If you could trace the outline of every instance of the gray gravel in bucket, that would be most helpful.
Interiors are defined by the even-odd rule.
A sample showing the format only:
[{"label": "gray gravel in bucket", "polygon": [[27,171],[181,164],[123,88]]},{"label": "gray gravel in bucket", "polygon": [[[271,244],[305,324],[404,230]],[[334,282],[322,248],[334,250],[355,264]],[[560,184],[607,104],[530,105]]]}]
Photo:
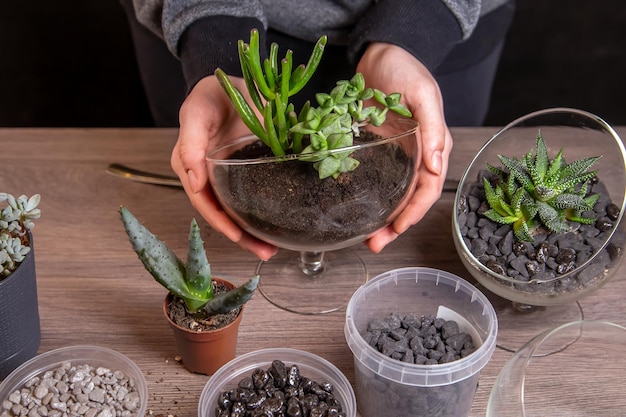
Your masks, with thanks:
[{"label": "gray gravel in bucket", "polygon": [[[477,347],[470,334],[461,331],[456,321],[439,318],[433,315],[420,316],[412,314],[406,315],[392,312],[389,316],[370,320],[366,331],[362,333],[363,338],[372,346],[390,358],[410,364],[438,366],[461,359],[475,351]],[[465,416],[469,408],[477,386],[479,373],[457,382],[438,386],[416,386],[394,381],[377,374],[372,378],[368,369],[358,363],[355,369],[357,392],[367,393],[360,398],[359,405],[363,414],[370,416],[401,417],[407,416],[452,417]]]},{"label": "gray gravel in bucket", "polygon": [[141,404],[141,400],[134,381],[121,371],[100,367],[94,367],[87,364],[74,365],[69,362],[63,362],[60,366],[30,379],[19,389],[10,394],[8,399],[4,399],[0,412],[0,417],[15,417],[19,416],[38,417],[57,417],[74,416],[97,417],[134,417]]},{"label": "gray gravel in bucket", "polygon": [[362,336],[366,342],[388,357],[407,363],[430,365],[448,363],[462,358],[474,352],[476,348],[471,336],[467,333],[460,331],[459,326],[455,321],[438,318],[433,315],[419,316],[413,314],[407,315],[393,313],[386,317],[370,319],[367,330]]}]

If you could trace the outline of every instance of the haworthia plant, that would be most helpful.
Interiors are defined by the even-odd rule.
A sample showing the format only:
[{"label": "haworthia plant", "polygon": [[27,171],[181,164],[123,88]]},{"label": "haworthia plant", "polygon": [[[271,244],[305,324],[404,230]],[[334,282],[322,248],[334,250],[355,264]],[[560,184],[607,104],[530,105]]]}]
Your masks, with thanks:
[{"label": "haworthia plant", "polygon": [[487,179],[483,180],[486,197],[490,207],[483,215],[496,222],[503,224],[512,224],[516,238],[522,241],[533,241],[531,230],[536,224],[542,224],[550,230],[557,233],[569,231],[571,226],[566,222],[589,224],[595,223],[595,218],[587,217],[584,213],[591,210],[599,198],[598,194],[588,193],[590,180],[596,176],[598,171],[589,170],[600,158],[600,156],[589,157],[566,163],[561,149],[551,161],[543,138],[540,131],[536,138],[536,147],[520,159],[512,158],[501,155],[497,156],[504,168],[500,168],[487,164],[487,168],[493,173],[496,179],[494,187]]},{"label": "haworthia plant", "polygon": [[186,263],[179,259],[176,254],[143,225],[138,220],[127,208],[121,207],[119,211],[127,234],[134,250],[148,272],[173,295],[183,300],[188,310],[194,314],[202,310],[208,315],[224,313],[240,307],[251,299],[258,285],[259,277],[255,276],[242,285],[225,293],[215,295],[209,262],[206,254],[198,225],[195,219],[192,219],[189,232],[187,258]]}]

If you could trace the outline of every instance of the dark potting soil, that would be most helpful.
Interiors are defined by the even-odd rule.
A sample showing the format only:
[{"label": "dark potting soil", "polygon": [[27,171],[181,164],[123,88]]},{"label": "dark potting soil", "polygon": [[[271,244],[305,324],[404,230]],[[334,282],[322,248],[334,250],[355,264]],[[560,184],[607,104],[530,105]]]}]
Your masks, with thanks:
[{"label": "dark potting soil", "polygon": [[[402,201],[406,189],[412,182],[414,168],[412,161],[397,144],[386,144],[356,151],[352,156],[361,163],[354,171],[341,174],[337,179],[331,177],[321,180],[312,163],[293,160],[284,162],[230,167],[227,181],[231,184],[228,203],[239,217],[263,234],[310,245],[337,243],[375,231],[386,224],[387,219]],[[259,143],[249,146],[234,155],[231,159],[252,158],[267,156],[267,148]],[[372,140],[365,135],[361,135],[360,141]],[[218,171],[215,176],[226,174]]]},{"label": "dark potting soil", "polygon": [[299,367],[295,364],[290,366],[279,360],[274,360],[267,370],[260,368],[255,369],[251,375],[240,380],[236,388],[220,394],[216,408],[216,417],[225,417],[250,415],[257,416],[276,416],[280,415],[290,417],[347,417],[340,403],[333,394],[334,388],[330,382],[316,382],[301,375]]},{"label": "dark potting soil", "polygon": [[[610,243],[596,255],[612,232],[619,215],[620,208],[612,203],[608,192],[602,181],[595,181],[589,191],[601,195],[592,211],[584,212],[585,217],[594,217],[597,221],[589,226],[571,222],[572,230],[566,233],[553,233],[543,227],[535,231],[533,242],[520,242],[515,239],[511,225],[503,225],[496,223],[482,215],[489,207],[485,197],[482,178],[491,174],[485,170],[480,173],[477,182],[470,187],[468,194],[461,198],[458,209],[458,221],[465,244],[479,261],[488,268],[500,274],[517,280],[521,284],[515,284],[516,288],[524,291],[539,292],[549,295],[576,291],[595,285],[607,275],[607,270],[613,267],[615,260],[622,255],[625,237],[618,230],[613,236]],[[575,275],[563,276],[588,261],[594,255],[594,260]],[[503,285],[512,285],[502,280]],[[533,285],[525,284],[532,281]]]},{"label": "dark potting soil", "polygon": [[[367,331],[362,335],[375,349],[392,358],[409,363],[436,366],[458,360],[474,352],[477,347],[469,334],[461,331],[456,321],[441,319],[431,315],[426,316],[406,315],[393,313],[386,317],[373,319],[369,322]],[[355,371],[356,375],[357,391],[361,393],[359,400],[359,408],[364,415],[399,417],[409,416],[452,417],[467,415],[477,387],[479,373],[477,372],[465,379],[452,383],[434,386],[421,386],[408,383],[396,382],[376,374],[372,378],[371,371],[357,364]]]},{"label": "dark potting soil", "polygon": [[[208,316],[201,311],[197,313],[192,313],[188,311],[183,301],[178,298],[172,298],[169,304],[169,316],[171,320],[180,326],[187,329],[198,332],[215,330],[223,327],[229,324],[235,320],[239,314],[240,308],[235,309],[225,314],[216,314]],[[228,291],[228,287],[214,281],[214,294],[216,295]]]}]

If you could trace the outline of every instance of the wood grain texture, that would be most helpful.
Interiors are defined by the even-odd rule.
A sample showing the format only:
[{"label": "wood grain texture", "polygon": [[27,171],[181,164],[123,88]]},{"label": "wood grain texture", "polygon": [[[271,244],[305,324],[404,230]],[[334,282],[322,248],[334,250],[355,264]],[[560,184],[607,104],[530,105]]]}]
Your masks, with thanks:
[{"label": "wood grain texture", "polygon": [[[143,371],[148,382],[149,408],[153,414],[170,414],[180,417],[197,415],[197,402],[208,376],[191,374],[174,360],[177,351],[173,337],[161,312],[161,304],[166,292],[147,273],[131,249],[117,212],[120,205],[128,206],[141,221],[184,258],[189,220],[197,215],[182,190],[127,181],[105,174],[108,163],[117,162],[141,169],[170,174],[169,157],[177,136],[175,129],[0,129],[0,190],[14,194],[42,194],[42,216],[34,230],[37,248],[37,266],[42,334],[41,352],[69,345],[95,344],[109,347],[129,356]],[[332,362],[354,383],[353,359],[343,334],[344,312],[313,317],[297,315],[279,309],[257,294],[248,306],[241,325],[238,354],[269,347],[289,347],[307,350]],[[451,235],[452,193],[445,193],[425,218],[377,255],[370,253],[364,245],[355,248],[367,266],[371,277],[391,269],[409,266],[424,266],[442,269],[473,281],[456,254]],[[198,218],[214,273],[227,277],[240,284],[253,275],[257,262],[253,255],[244,251],[210,228],[204,220]],[[626,305],[623,301],[626,285],[623,267],[614,279],[594,294],[580,301],[587,319],[604,319],[626,326]],[[448,177],[458,179],[474,154],[498,129],[494,128],[458,128],[452,130],[455,141]],[[471,416],[484,416],[490,391],[498,372],[512,354],[497,348],[492,359],[482,372]],[[512,333],[524,341],[533,337],[523,327],[498,329],[501,334]],[[626,136],[626,128],[619,128],[618,133]]]}]

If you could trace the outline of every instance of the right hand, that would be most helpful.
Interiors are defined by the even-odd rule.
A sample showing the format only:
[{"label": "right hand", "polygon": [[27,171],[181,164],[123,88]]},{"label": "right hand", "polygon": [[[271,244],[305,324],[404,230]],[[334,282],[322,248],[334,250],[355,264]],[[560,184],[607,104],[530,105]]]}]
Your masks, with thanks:
[{"label": "right hand", "polygon": [[[277,248],[252,236],[239,227],[228,215],[221,206],[215,196],[208,181],[208,172],[205,157],[208,151],[226,144],[230,141],[251,134],[244,124],[217,80],[216,76],[208,76],[199,81],[182,104],[179,114],[180,127],[178,139],[171,156],[171,166],[180,179],[184,189],[191,203],[212,228],[221,233],[244,249],[252,252],[262,260],[268,260],[276,253]],[[247,94],[244,79],[230,76],[233,83],[245,96]]]},{"label": "right hand", "polygon": [[357,71],[364,75],[367,86],[390,92],[400,92],[405,105],[412,111],[413,117],[419,124],[419,131],[415,136],[422,153],[422,164],[416,164],[418,181],[417,189],[404,209],[392,223],[375,234],[366,242],[371,251],[377,253],[411,226],[420,221],[436,201],[440,198],[447,171],[449,157],[453,144],[452,137],[445,121],[442,95],[435,79],[425,66],[408,52],[398,46],[384,43],[371,43],[358,64]]}]

